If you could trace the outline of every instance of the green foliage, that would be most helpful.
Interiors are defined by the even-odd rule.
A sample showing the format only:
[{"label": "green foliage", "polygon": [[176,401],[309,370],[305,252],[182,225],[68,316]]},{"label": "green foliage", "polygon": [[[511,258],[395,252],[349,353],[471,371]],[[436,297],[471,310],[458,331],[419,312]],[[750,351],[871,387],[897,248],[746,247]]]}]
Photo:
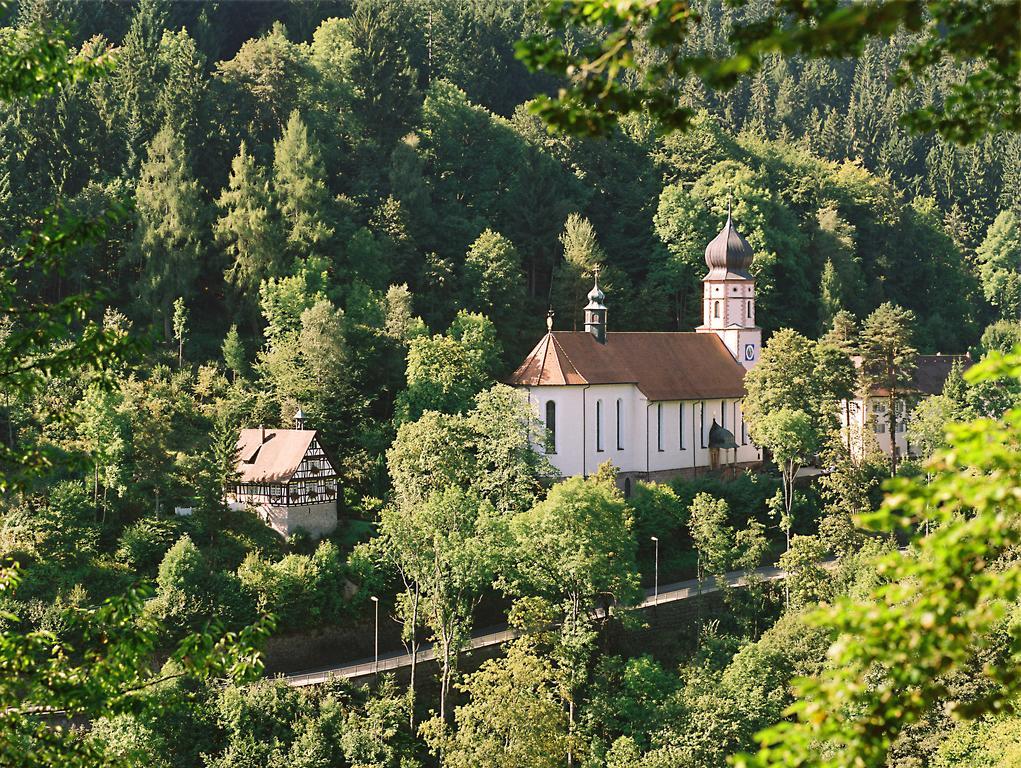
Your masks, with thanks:
[{"label": "green foliage", "polygon": [[630,604],[638,598],[634,540],[632,534],[633,521],[629,510],[612,480],[613,479],[571,477],[553,486],[545,500],[511,519],[510,530],[516,555],[503,578],[509,591],[519,595],[530,594],[539,595],[557,604],[563,602],[570,606],[570,615],[576,616],[601,604]]},{"label": "green foliage", "polygon": [[313,254],[323,254],[334,231],[329,222],[330,203],[319,147],[296,109],[291,113],[282,136],[274,145],[273,184],[287,245],[293,258],[297,260],[305,260]]},{"label": "green foliage", "polygon": [[181,537],[180,525],[173,520],[145,518],[125,528],[119,539],[116,557],[136,573],[146,576],[154,576],[167,553]]},{"label": "green foliage", "polygon": [[[917,530],[926,520],[935,526],[928,535],[915,538],[912,552],[895,551],[880,558],[873,564],[884,580],[863,599],[843,598],[814,615],[813,622],[841,639],[830,652],[832,664],[815,677],[796,684],[799,701],[790,711],[798,719],[775,726],[761,735],[759,753],[739,759],[741,765],[884,765],[893,739],[937,705],[952,715],[966,717],[996,711],[1016,694],[1011,663],[990,662],[978,673],[992,684],[978,696],[963,696],[947,687],[947,677],[959,670],[975,670],[970,664],[988,642],[1020,590],[1011,553],[1019,538],[1011,489],[1017,485],[1018,459],[1016,435],[1021,414],[1013,409],[999,422],[983,419],[950,427],[951,449],[938,453],[928,464],[931,481],[900,479],[890,481],[890,493],[880,511],[867,518],[873,526],[887,530]],[[1016,357],[995,357],[968,372],[970,381],[995,376],[1018,376],[1021,365]],[[1007,558],[1004,568],[991,565],[1001,558]],[[949,583],[964,585],[960,590],[947,590]],[[1017,645],[1012,633],[1008,648]]]},{"label": "green foliage", "polygon": [[[65,618],[68,630],[61,638],[49,631],[5,631],[0,634],[0,702],[2,706],[0,752],[1,762],[22,766],[80,766],[130,764],[134,754],[106,753],[101,743],[81,738],[74,730],[52,727],[39,713],[60,713],[66,717],[94,718],[131,712],[139,707],[138,693],[168,678],[219,676],[248,681],[261,672],[261,661],[253,646],[265,637],[270,625],[266,623],[246,629],[238,635],[189,635],[174,646],[171,656],[174,671],[155,672],[150,661],[164,628],[143,609],[143,594],[136,591],[92,609],[69,609]],[[5,594],[18,588],[17,568],[0,573],[0,586]],[[19,621],[15,615],[5,615],[7,621]]]},{"label": "green foliage", "polygon": [[[1017,33],[1020,27],[1014,3],[968,6],[942,0],[845,7],[835,3],[761,11],[751,4],[741,3],[718,39],[718,49],[706,52],[693,45],[702,15],[697,7],[678,8],[668,1],[607,4],[592,0],[570,4],[552,0],[542,5],[547,23],[579,43],[571,47],[560,36],[535,35],[519,44],[518,51],[530,68],[548,70],[571,79],[571,86],[554,97],[539,98],[533,109],[554,128],[577,133],[606,133],[620,116],[633,113],[652,114],[670,128],[687,128],[693,111],[681,101],[682,83],[696,76],[706,88],[724,90],[775,61],[773,55],[820,60],[860,54],[871,40],[889,38],[902,29],[911,34],[910,43],[898,52],[894,76],[899,86],[936,80],[947,67],[964,66],[964,73],[945,89],[944,101],[929,100],[905,113],[905,122],[916,130],[937,130],[957,141],[973,141],[990,131],[1017,129],[1019,120]],[[651,63],[635,53],[650,50]],[[1005,29],[1013,42],[1002,43]]]},{"label": "green foliage", "polygon": [[443,723],[435,719],[423,725],[423,732],[432,749],[442,753],[445,764],[459,768],[482,768],[496,763],[509,768],[553,768],[562,765],[571,747],[566,713],[557,694],[556,681],[546,660],[530,652],[526,645],[512,643],[502,658],[487,661],[458,687],[471,696],[470,701],[455,709],[456,730],[449,734]]},{"label": "green foliage", "polygon": [[[887,407],[888,429],[891,436],[896,435],[898,408],[911,384],[916,365],[917,351],[913,345],[913,332],[915,317],[912,312],[887,302],[876,309],[863,323],[860,338],[862,388],[867,392],[877,389],[883,390],[888,402]],[[897,460],[896,452],[891,452],[891,474],[896,474]]]},{"label": "green foliage", "polygon": [[294,631],[310,625],[332,625],[351,614],[345,595],[349,571],[336,545],[326,541],[319,544],[312,555],[290,554],[275,563],[250,552],[236,572],[242,592],[250,596],[258,612],[271,614],[277,617],[281,631]]},{"label": "green foliage", "polygon": [[162,314],[165,336],[169,341],[171,333],[171,305],[176,297],[189,297],[194,289],[194,281],[199,272],[199,261],[204,249],[204,207],[199,187],[190,170],[185,145],[173,127],[164,126],[148,146],[146,159],[142,166],[136,193],[138,224],[132,250],[141,267],[142,275],[140,286],[143,297]]},{"label": "green foliage", "polygon": [[403,421],[414,421],[430,410],[448,413],[463,413],[470,407],[476,395],[492,381],[496,360],[500,356],[493,323],[487,317],[461,310],[446,335],[418,336],[409,341],[407,372],[407,389],[400,395],[397,406],[398,418]]},{"label": "green foliage", "polygon": [[1021,268],[1021,227],[1016,213],[1010,209],[999,213],[989,229],[976,254],[979,262],[979,273],[985,298],[997,309],[1002,319],[1017,320],[1021,315],[1021,278],[1018,273]]},{"label": "green foliage", "polygon": [[216,203],[220,215],[214,225],[214,233],[218,242],[233,261],[225,277],[243,293],[253,293],[264,279],[278,276],[282,270],[281,257],[282,246],[279,225],[275,218],[270,188],[265,171],[247,151],[246,143],[242,140],[238,154],[233,160],[228,185],[221,193]]}]

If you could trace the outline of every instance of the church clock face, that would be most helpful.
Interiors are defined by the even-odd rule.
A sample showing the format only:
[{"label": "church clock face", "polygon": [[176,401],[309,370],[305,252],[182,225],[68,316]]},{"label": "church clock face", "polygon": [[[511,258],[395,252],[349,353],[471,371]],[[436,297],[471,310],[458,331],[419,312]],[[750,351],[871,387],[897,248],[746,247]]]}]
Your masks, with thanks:
[{"label": "church clock face", "polygon": [[755,344],[746,344],[744,348],[744,357],[746,361],[753,361],[755,358]]}]

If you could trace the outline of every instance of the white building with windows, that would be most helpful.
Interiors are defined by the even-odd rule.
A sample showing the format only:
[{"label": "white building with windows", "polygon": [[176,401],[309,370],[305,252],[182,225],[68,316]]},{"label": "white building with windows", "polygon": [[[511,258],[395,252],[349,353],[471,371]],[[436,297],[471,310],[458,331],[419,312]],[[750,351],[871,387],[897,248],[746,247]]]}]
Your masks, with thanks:
[{"label": "white building with windows", "polygon": [[300,409],[295,416],[295,429],[267,429],[263,427],[241,430],[238,443],[237,481],[227,500],[232,507],[252,509],[266,523],[285,538],[302,529],[316,539],[332,532],[337,527],[338,474],[336,466],[320,444],[317,431],[305,429],[304,416]]},{"label": "white building with windows", "polygon": [[750,246],[737,231],[729,214],[724,228],[705,250],[709,272],[703,280],[703,324],[693,332],[608,332],[605,298],[596,281],[585,309],[585,331],[556,331],[548,320],[548,330],[508,381],[524,390],[546,428],[545,440],[538,444],[563,477],[592,474],[606,460],[615,464],[626,492],[634,478],[658,480],[729,466],[754,466],[762,460],[760,450],[751,443],[741,412],[744,373],[758,362],[762,332],[755,324],[754,280],[748,272],[753,256]]},{"label": "white building with windows", "polygon": [[[908,438],[908,429],[913,411],[920,401],[933,395],[941,394],[945,383],[955,362],[966,369],[974,363],[968,355],[937,355],[918,355],[911,383],[894,399],[896,414],[895,434],[890,435],[889,416],[890,399],[888,390],[881,388],[873,388],[865,399],[860,396],[842,404],[841,414],[842,430],[854,454],[859,455],[876,447],[888,456],[895,450],[898,458],[917,457],[917,452]],[[861,358],[853,357],[856,366],[861,366]]]}]

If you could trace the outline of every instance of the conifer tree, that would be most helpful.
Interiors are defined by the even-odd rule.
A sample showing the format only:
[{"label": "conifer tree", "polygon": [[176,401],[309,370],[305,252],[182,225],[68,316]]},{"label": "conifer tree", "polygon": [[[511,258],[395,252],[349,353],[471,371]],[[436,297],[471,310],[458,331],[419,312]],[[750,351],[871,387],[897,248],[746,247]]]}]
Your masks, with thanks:
[{"label": "conifer tree", "polygon": [[822,328],[830,327],[833,320],[843,307],[842,298],[842,288],[839,276],[833,264],[832,260],[828,259],[825,264],[820,281],[820,323]]},{"label": "conifer tree", "polygon": [[236,381],[238,376],[244,376],[247,367],[247,363],[244,346],[242,342],[236,325],[232,325],[225,338],[222,347],[223,358],[227,369],[231,371],[232,379]]},{"label": "conifer tree", "polygon": [[159,80],[159,57],[160,43],[167,16],[166,3],[162,0],[141,0],[123,42],[116,70],[117,91],[121,96],[121,103],[118,117],[120,128],[124,132],[127,150],[127,170],[133,176],[136,172],[141,159],[143,148],[156,131],[157,112],[154,108]]},{"label": "conifer tree", "polygon": [[159,45],[157,60],[161,84],[155,99],[156,114],[161,124],[174,126],[182,135],[192,140],[201,140],[198,129],[198,111],[206,90],[205,67],[205,57],[184,28],[176,32],[164,31]]},{"label": "conifer tree", "polygon": [[563,250],[563,259],[556,267],[553,279],[553,305],[562,316],[564,326],[577,330],[579,320],[582,316],[585,296],[590,287],[594,270],[602,265],[607,257],[598,242],[595,230],[590,221],[577,213],[571,213],[567,218],[560,240]]},{"label": "conifer tree", "polygon": [[270,190],[264,169],[260,167],[254,157],[247,152],[246,143],[242,140],[238,156],[234,158],[227,188],[222,191],[216,204],[221,214],[215,223],[214,230],[218,242],[224,244],[226,252],[234,259],[225,276],[240,292],[256,297],[261,280],[279,275],[282,267],[280,262],[282,239],[278,224],[274,219]]},{"label": "conifer tree", "polygon": [[133,248],[134,255],[141,264],[142,277],[140,285],[141,298],[156,313],[162,315],[166,340],[171,338],[171,306],[175,297],[188,297],[192,294],[203,248],[203,206],[199,186],[192,175],[181,138],[168,126],[160,130],[150,144],[146,161],[142,167],[136,193],[136,206],[138,221]]},{"label": "conifer tree", "polygon": [[883,390],[888,401],[887,414],[891,445],[890,466],[892,475],[896,474],[898,462],[896,446],[897,406],[905,397],[906,389],[910,386],[916,365],[917,352],[913,345],[914,328],[916,322],[914,313],[886,301],[864,321],[861,332],[862,378],[866,393],[874,389]]},{"label": "conifer tree", "polygon": [[291,114],[282,137],[274,144],[274,185],[288,249],[293,258],[305,260],[309,255],[321,252],[333,235],[333,230],[328,223],[331,200],[326,184],[319,146],[311,136],[299,113],[296,109]]},{"label": "conifer tree", "polygon": [[833,316],[829,330],[820,341],[824,344],[835,347],[848,354],[853,354],[857,348],[858,330],[857,321],[853,314],[846,310],[840,310]]},{"label": "conifer tree", "polygon": [[348,30],[350,50],[343,64],[343,78],[353,86],[353,113],[364,127],[365,135],[377,137],[378,144],[387,152],[413,123],[419,99],[416,84],[418,76],[410,61],[408,43],[411,38],[411,20],[404,5],[393,0],[358,0],[349,21]]}]

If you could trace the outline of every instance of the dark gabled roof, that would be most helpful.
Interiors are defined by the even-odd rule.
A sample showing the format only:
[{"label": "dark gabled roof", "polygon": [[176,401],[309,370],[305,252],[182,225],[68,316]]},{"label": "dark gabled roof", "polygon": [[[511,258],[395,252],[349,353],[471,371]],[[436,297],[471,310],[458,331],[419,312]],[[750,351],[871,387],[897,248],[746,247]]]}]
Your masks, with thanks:
[{"label": "dark gabled roof", "polygon": [[[236,469],[240,476],[240,481],[246,483],[287,483],[299,467],[317,434],[317,430],[275,429],[241,429],[238,444],[238,461]],[[331,460],[327,459],[336,474],[336,468]]]},{"label": "dark gabled roof", "polygon": [[[972,366],[973,362],[969,355],[918,355],[910,389],[916,393],[931,395],[941,394],[946,380],[955,362],[960,362],[965,370]],[[884,388],[875,386],[869,393],[873,396],[886,396],[890,393]],[[854,356],[855,364],[860,366],[861,356]]]},{"label": "dark gabled roof", "polygon": [[734,359],[720,338],[714,333],[689,333],[619,332],[606,334],[606,344],[600,344],[589,331],[553,331],[544,336],[508,380],[509,384],[521,386],[633,383],[651,401],[692,400],[744,397],[744,370]]}]

